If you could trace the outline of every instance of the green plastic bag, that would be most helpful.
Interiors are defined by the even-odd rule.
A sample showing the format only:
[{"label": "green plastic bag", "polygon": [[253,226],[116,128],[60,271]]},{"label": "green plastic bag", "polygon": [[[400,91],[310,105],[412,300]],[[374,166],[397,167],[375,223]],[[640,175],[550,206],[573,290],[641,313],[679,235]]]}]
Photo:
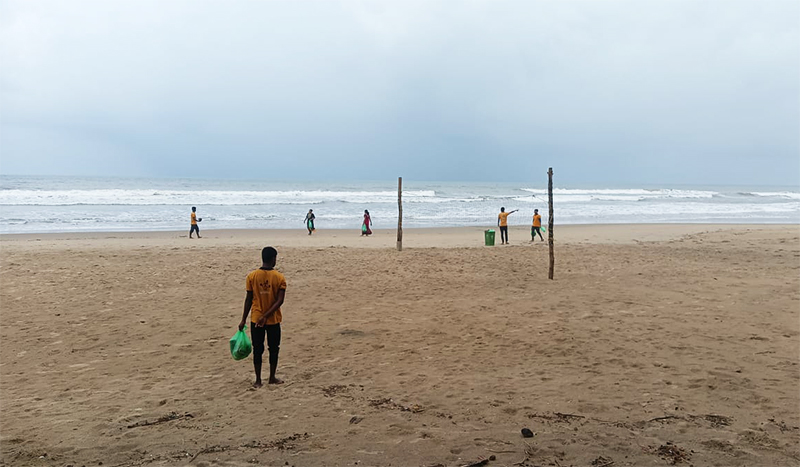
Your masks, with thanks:
[{"label": "green plastic bag", "polygon": [[541,228],[541,231],[546,233],[546,229],[543,225]]},{"label": "green plastic bag", "polygon": [[367,228],[366,224],[362,224],[362,233],[366,233],[367,232]]},{"label": "green plastic bag", "polygon": [[230,340],[230,349],[232,357],[236,360],[240,360],[249,356],[252,350],[252,345],[250,340],[246,333],[242,330],[239,330]]}]

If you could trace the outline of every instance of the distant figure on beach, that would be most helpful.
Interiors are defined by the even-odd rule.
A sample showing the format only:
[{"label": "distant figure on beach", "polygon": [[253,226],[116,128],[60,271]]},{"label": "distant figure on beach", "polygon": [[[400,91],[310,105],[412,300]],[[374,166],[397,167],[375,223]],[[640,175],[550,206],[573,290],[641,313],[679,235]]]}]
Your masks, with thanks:
[{"label": "distant figure on beach", "polygon": [[197,218],[196,213],[196,207],[192,207],[190,232],[189,233],[189,239],[193,238],[192,235],[195,231],[197,234],[197,238],[201,238],[199,229],[198,222],[202,221],[202,218]]},{"label": "distant figure on beach", "polygon": [[262,386],[261,372],[265,338],[268,346],[270,370],[268,384],[280,384],[284,382],[275,376],[277,367],[281,333],[280,324],[282,320],[281,307],[284,301],[287,284],[283,274],[274,270],[276,264],[277,252],[275,248],[267,246],[261,250],[262,266],[258,269],[249,273],[246,279],[246,296],[242,319],[238,326],[240,331],[244,329],[248,314],[251,313],[251,335],[253,351],[253,361],[256,378],[253,387],[258,388]]},{"label": "distant figure on beach", "polygon": [[306,216],[304,221],[308,230],[308,235],[312,235],[312,233],[315,229],[315,228],[314,224],[315,216],[312,209],[309,209],[309,211]]},{"label": "distant figure on beach", "polygon": [[371,235],[372,233],[371,228],[370,228],[372,224],[371,218],[369,213],[367,209],[364,212],[364,216],[362,226],[362,236],[366,235],[367,236]]},{"label": "distant figure on beach", "polygon": [[501,206],[501,211],[498,216],[498,225],[500,230],[501,238],[501,244],[508,244],[508,225],[507,220],[508,216],[519,210],[514,210],[509,212],[505,212],[505,208]]},{"label": "distant figure on beach", "polygon": [[541,217],[538,213],[538,209],[535,209],[534,211],[532,228],[531,231],[531,237],[532,237],[531,241],[535,241],[535,235],[538,234],[541,240],[544,241],[541,232]]}]

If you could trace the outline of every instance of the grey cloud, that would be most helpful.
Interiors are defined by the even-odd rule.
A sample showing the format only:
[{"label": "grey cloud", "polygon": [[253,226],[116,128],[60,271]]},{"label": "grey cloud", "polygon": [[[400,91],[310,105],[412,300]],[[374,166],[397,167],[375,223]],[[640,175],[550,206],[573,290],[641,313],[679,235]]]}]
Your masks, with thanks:
[{"label": "grey cloud", "polygon": [[798,184],[800,178],[800,9],[797,2],[603,1],[599,2],[493,1],[469,2],[212,2],[86,2],[5,2],[0,5],[0,170],[4,173],[41,173],[292,178],[386,179],[397,175],[426,180],[522,180],[553,165],[569,181],[577,183],[740,183]]}]

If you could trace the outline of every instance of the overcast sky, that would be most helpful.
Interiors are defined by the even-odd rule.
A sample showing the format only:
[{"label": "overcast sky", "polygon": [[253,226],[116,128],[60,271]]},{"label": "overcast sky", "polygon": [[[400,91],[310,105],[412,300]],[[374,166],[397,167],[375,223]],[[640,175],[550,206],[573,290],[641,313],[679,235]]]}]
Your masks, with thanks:
[{"label": "overcast sky", "polygon": [[521,181],[539,177],[550,166],[567,182],[591,184],[800,184],[800,2],[796,1],[419,1],[178,1],[0,1],[0,173],[327,180],[390,179],[399,175],[418,180]]}]

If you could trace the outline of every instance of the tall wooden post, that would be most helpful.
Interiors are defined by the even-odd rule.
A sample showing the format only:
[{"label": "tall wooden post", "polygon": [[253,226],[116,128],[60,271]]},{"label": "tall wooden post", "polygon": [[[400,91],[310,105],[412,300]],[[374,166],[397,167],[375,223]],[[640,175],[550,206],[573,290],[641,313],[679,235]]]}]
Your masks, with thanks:
[{"label": "tall wooden post", "polygon": [[548,276],[550,280],[554,280],[554,250],[553,227],[554,222],[553,217],[554,217],[553,210],[553,172],[552,168],[549,168],[548,173],[548,204],[549,208],[548,231],[549,257],[549,272]]},{"label": "tall wooden post", "polygon": [[402,177],[398,177],[398,217],[397,240],[397,250],[402,252],[402,189]]}]

